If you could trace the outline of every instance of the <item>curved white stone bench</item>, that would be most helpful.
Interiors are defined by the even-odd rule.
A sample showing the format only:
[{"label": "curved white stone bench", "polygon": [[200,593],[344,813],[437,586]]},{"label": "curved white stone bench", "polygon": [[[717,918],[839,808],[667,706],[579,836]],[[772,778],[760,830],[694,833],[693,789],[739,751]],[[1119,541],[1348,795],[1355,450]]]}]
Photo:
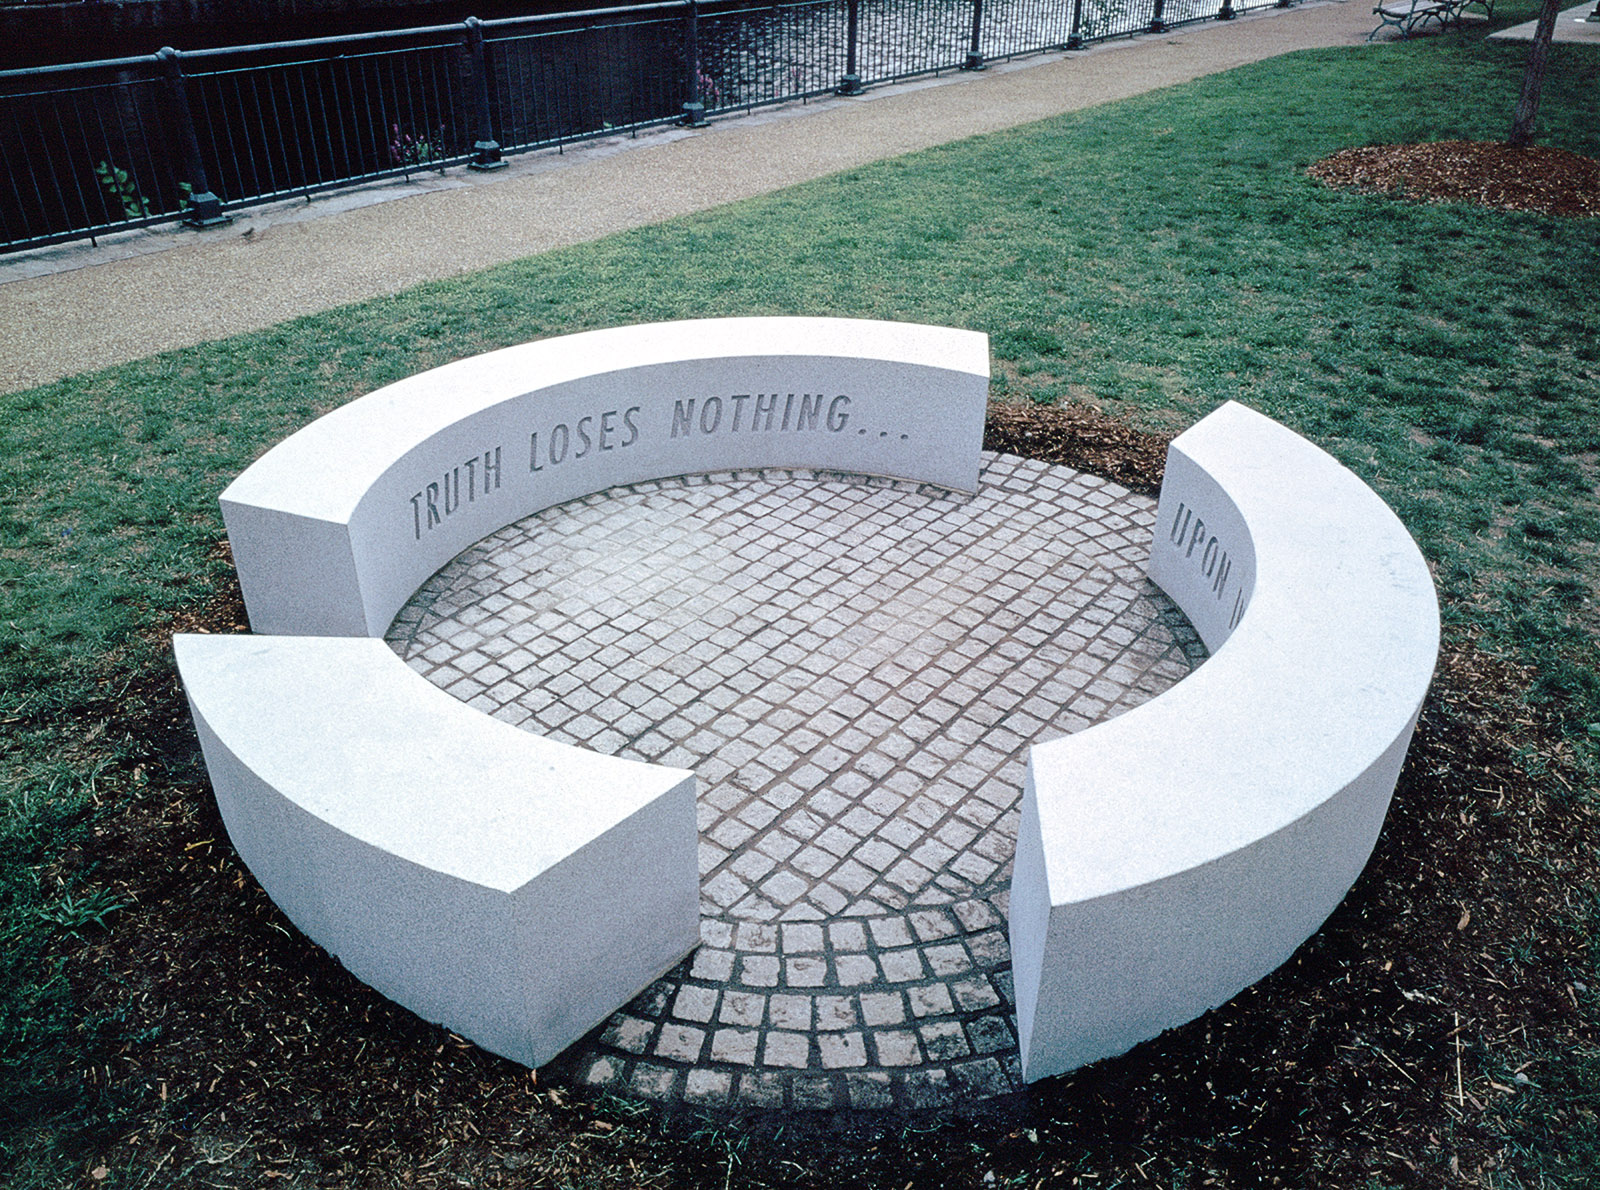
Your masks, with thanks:
[{"label": "curved white stone bench", "polygon": [[358,977],[396,1001],[501,1055],[535,1066],[543,1064],[678,961],[699,939],[695,780],[689,771],[622,760],[554,743],[482,715],[414,674],[380,639],[184,635],[173,643],[222,815],[241,857],[286,915]]},{"label": "curved white stone bench", "polygon": [[1333,911],[1358,876],[1376,841],[1438,653],[1438,608],[1427,565],[1403,525],[1372,491],[1326,454],[1271,420],[1229,403],[1174,440],[1169,452],[1148,574],[1186,613],[1213,655],[1197,672],[1154,700],[1110,722],[1032,749],[1009,906],[1022,1070],[1032,1081],[1118,1053],[1219,1005],[1287,960]]},{"label": "curved white stone bench", "polygon": [[987,337],[981,333],[897,323],[815,318],[746,318],[651,324],[542,340],[462,360],[393,384],[333,411],[274,447],[221,494],[223,512],[252,627],[256,632],[379,636],[418,586],[463,549],[510,522],[544,508],[621,484],[708,471],[774,467],[826,468],[926,482],[964,491],[976,491],[988,376]]},{"label": "curved white stone bench", "polygon": [[942,328],[836,319],[754,318],[644,325],[540,341],[464,360],[396,383],[336,410],[272,448],[222,493],[223,512],[252,627],[260,636],[178,636],[174,648],[223,818],[238,851],[271,897],[300,928],[381,993],[498,1053],[535,1066],[549,1059],[654,980],[698,942],[698,844],[691,773],[596,756],[490,720],[427,684],[376,639],[419,585],[471,543],[532,512],[617,485],[696,472],[777,466],[845,470],[976,490],[988,378],[987,336]]}]

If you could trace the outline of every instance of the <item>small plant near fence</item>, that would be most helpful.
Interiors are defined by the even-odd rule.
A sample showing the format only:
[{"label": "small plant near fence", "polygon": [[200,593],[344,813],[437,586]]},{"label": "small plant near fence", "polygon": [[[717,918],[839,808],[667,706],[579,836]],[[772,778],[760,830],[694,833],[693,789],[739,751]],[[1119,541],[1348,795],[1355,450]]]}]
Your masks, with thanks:
[{"label": "small plant near fence", "polygon": [[445,130],[442,124],[436,129],[418,134],[403,129],[398,122],[391,125],[388,149],[391,165],[409,170],[413,168],[436,168],[443,171],[446,158],[444,143]]},{"label": "small plant near fence", "polygon": [[130,220],[148,218],[151,214],[149,201],[143,198],[129,171],[103,159],[93,169],[99,183],[116,208],[121,210],[124,217]]},{"label": "small plant near fence", "polygon": [[722,97],[720,88],[714,79],[703,70],[697,70],[698,87],[702,102],[709,111],[722,106]]}]

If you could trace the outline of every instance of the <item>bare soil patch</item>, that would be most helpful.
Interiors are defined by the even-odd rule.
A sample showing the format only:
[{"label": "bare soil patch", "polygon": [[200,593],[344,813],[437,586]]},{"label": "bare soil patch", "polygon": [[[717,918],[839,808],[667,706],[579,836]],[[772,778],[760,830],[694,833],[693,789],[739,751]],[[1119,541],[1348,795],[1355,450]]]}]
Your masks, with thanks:
[{"label": "bare soil patch", "polygon": [[1493,208],[1577,217],[1600,215],[1600,161],[1558,148],[1535,146],[1516,148],[1501,142],[1445,141],[1413,144],[1369,146],[1342,150],[1310,166],[1308,174],[1330,186],[1433,202],[1467,202]]}]

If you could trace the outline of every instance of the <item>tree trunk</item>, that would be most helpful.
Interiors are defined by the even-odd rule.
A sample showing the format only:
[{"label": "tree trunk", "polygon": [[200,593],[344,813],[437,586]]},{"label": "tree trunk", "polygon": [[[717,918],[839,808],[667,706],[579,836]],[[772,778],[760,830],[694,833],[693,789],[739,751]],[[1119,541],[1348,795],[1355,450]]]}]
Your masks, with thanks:
[{"label": "tree trunk", "polygon": [[1524,77],[1520,96],[1515,108],[1508,143],[1514,147],[1524,147],[1530,143],[1546,71],[1555,23],[1561,7],[1561,0],[1543,0]]}]

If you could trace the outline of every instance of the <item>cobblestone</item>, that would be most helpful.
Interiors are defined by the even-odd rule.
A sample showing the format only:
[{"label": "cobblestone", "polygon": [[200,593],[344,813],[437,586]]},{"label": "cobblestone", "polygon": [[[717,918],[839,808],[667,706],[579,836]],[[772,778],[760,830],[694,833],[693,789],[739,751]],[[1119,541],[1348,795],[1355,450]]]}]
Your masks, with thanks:
[{"label": "cobblestone", "polygon": [[971,498],[901,483],[812,472],[737,473],[643,483],[545,511],[490,536],[442,569],[395,619],[389,642],[420,674],[489,714],[560,741],[694,769],[700,780],[702,947],[560,1059],[552,1076],[642,1099],[763,1109],[920,1108],[1009,1093],[1020,1085],[1004,916],[1027,748],[1146,702],[1204,659],[1192,630],[1142,575],[1154,503],[1090,475],[986,453],[980,494]]}]

